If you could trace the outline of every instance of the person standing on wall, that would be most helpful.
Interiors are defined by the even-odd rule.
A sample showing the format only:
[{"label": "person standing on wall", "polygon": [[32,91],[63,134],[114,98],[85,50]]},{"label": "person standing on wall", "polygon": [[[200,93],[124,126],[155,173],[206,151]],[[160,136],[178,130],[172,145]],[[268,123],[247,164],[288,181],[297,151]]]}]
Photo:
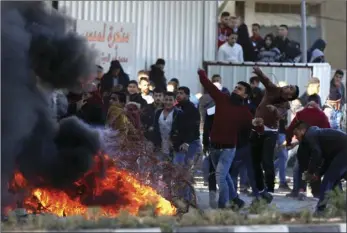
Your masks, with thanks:
[{"label": "person standing on wall", "polygon": [[220,23],[218,25],[218,48],[222,45],[227,41],[229,36],[231,35],[232,31],[233,30],[229,27],[230,13],[228,12],[223,12],[221,15],[220,19]]},{"label": "person standing on wall", "polygon": [[236,32],[232,32],[228,39],[227,43],[225,43],[219,48],[217,58],[218,61],[226,62],[230,62],[241,63],[244,61],[244,56],[242,46],[237,43],[238,35]]}]

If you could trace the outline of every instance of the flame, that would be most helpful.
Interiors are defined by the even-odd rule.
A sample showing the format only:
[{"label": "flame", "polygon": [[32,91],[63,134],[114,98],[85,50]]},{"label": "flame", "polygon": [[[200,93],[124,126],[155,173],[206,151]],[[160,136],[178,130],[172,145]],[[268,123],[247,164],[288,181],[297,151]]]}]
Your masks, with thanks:
[{"label": "flame", "polygon": [[[176,214],[176,208],[167,200],[162,197],[152,188],[141,183],[132,175],[126,171],[117,169],[112,159],[105,155],[101,159],[100,155],[95,157],[95,166],[79,180],[65,190],[59,190],[46,187],[39,187],[29,188],[28,182],[20,172],[15,172],[13,179],[10,183],[10,189],[14,190],[25,189],[30,191],[23,201],[23,207],[30,213],[49,213],[61,216],[82,215],[87,216],[88,208],[95,206],[100,207],[100,215],[112,217],[117,216],[122,211],[126,211],[133,215],[137,215],[140,209],[145,206],[151,205],[155,205],[155,211],[157,215],[172,215]],[[99,172],[104,170],[103,175]]]}]

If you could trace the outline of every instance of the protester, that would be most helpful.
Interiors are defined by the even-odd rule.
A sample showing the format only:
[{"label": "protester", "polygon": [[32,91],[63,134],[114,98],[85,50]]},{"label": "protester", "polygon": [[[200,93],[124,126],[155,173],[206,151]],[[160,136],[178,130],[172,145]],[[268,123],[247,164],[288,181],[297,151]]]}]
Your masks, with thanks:
[{"label": "protester", "polygon": [[320,85],[320,81],[319,79],[314,77],[309,80],[307,88],[304,94],[300,96],[300,98],[299,99],[302,106],[306,106],[307,105],[309,101],[308,100],[309,96],[316,95],[319,97],[319,101],[318,103],[321,108],[322,106],[321,99],[319,95]]},{"label": "protester", "polygon": [[232,32],[232,29],[230,28],[229,27],[230,13],[228,12],[223,12],[221,15],[220,19],[220,23],[218,25],[218,48],[225,43],[228,39]]},{"label": "protester", "polygon": [[[211,79],[212,83],[220,83],[218,84],[222,85],[222,77],[218,74],[214,74]],[[223,93],[227,93],[230,94],[229,90],[225,87],[223,85],[221,90]]]},{"label": "protester", "polygon": [[149,74],[149,81],[152,82],[155,87],[161,89],[166,90],[166,79],[164,75],[163,66],[162,64],[159,64],[159,66],[157,65],[152,65]]},{"label": "protester", "polygon": [[178,90],[176,98],[178,103],[176,106],[182,110],[183,114],[182,113],[183,124],[182,126],[184,130],[183,134],[184,138],[183,139],[184,143],[181,146],[181,150],[186,154],[179,154],[183,157],[176,159],[180,159],[179,163],[189,168],[193,165],[193,162],[198,153],[201,151],[200,132],[199,127],[200,129],[200,115],[199,111],[189,99],[190,95],[190,88],[182,86],[178,88]]},{"label": "protester", "polygon": [[97,66],[97,76],[95,80],[94,81],[94,82],[96,85],[99,92],[100,92],[101,88],[101,82],[104,75],[104,70],[102,66],[98,65]]},{"label": "protester", "polygon": [[254,51],[255,57],[258,57],[258,53],[259,51],[263,46],[264,41],[260,34],[260,25],[258,23],[254,23],[253,25],[252,23],[252,35],[250,39],[251,39]]},{"label": "protester", "polygon": [[[322,128],[330,128],[330,125],[328,119],[320,108],[319,104],[320,98],[318,95],[315,94],[308,97],[309,104],[302,110],[296,113],[296,115],[289,126],[286,131],[286,146],[291,147],[293,135],[294,135],[293,131],[295,126],[297,122],[301,121],[306,123],[312,126],[316,126]],[[300,175],[304,172],[304,168],[308,162],[307,157],[307,147],[304,143],[300,143],[297,153],[297,159],[293,171],[294,186],[292,192],[286,196],[291,197],[301,197],[299,198],[305,197],[306,186],[305,182],[303,182]],[[314,195],[317,193],[315,188],[312,191]]]},{"label": "protester", "polygon": [[342,130],[342,121],[343,113],[341,109],[341,105],[342,97],[340,93],[335,89],[331,89],[329,96],[326,102],[323,107],[323,110],[326,116],[328,117],[331,128],[338,130]]},{"label": "protester", "polygon": [[217,59],[218,61],[229,62],[243,62],[244,60],[244,56],[242,46],[236,43],[238,35],[234,32],[233,31],[229,37],[228,36],[228,41],[221,46],[219,47],[218,52]]},{"label": "protester", "polygon": [[89,90],[83,93],[82,98],[80,102],[81,105],[77,106],[76,105],[77,109],[76,115],[85,122],[90,125],[97,126],[99,126],[104,125],[103,104],[102,98],[97,90],[96,86],[92,85],[92,89]]},{"label": "protester", "polygon": [[250,89],[246,90],[248,85],[240,81],[235,88],[231,97],[221,92],[206,76],[205,71],[199,70],[200,81],[203,86],[211,96],[215,102],[216,106],[214,121],[211,132],[211,150],[210,154],[216,171],[216,178],[219,188],[219,193],[218,208],[226,208],[229,201],[238,208],[242,208],[245,204],[243,200],[240,199],[236,191],[232,180],[229,173],[229,170],[235,156],[235,149],[237,142],[237,134],[240,129],[249,127],[251,129],[251,121],[252,117],[247,108],[242,103],[244,100],[250,93]]},{"label": "protester", "polygon": [[127,102],[135,102],[140,104],[141,108],[142,108],[146,107],[147,103],[145,99],[144,100],[139,92],[138,84],[135,80],[131,80],[128,85],[127,88],[127,94],[128,92],[127,100],[128,98]]},{"label": "protester", "polygon": [[170,80],[167,85],[166,90],[167,88],[167,91],[175,93],[177,93],[177,91],[179,84],[177,82]]},{"label": "protester", "polygon": [[142,77],[141,79],[140,77],[139,86],[142,98],[146,100],[147,104],[152,104],[154,100],[153,99],[152,94],[149,88],[149,80],[146,78]]},{"label": "protester", "polygon": [[111,92],[113,88],[118,86],[120,90],[125,90],[127,87],[129,82],[129,78],[128,74],[125,73],[119,61],[115,60],[111,62],[109,70],[103,77],[100,84],[100,91],[103,96],[106,94]]},{"label": "protester", "polygon": [[256,111],[256,110],[262,100],[264,94],[262,90],[259,87],[259,79],[255,76],[253,77],[251,77],[249,83],[250,81],[251,91],[251,95],[249,99],[250,104],[249,102],[251,112],[254,116]]},{"label": "protester", "polygon": [[342,80],[344,76],[344,72],[341,70],[337,70],[334,75],[330,83],[330,93],[334,93],[339,92],[342,98],[341,99],[341,105],[342,107],[345,103],[346,97],[345,89],[345,85],[342,82]]},{"label": "protester", "polygon": [[[252,156],[257,186],[261,193],[267,190],[269,192],[274,192],[275,171],[274,170],[274,154],[278,131],[279,123],[281,116],[278,110],[274,105],[276,104],[280,104],[297,99],[299,92],[299,88],[296,86],[290,85],[282,87],[278,87],[270,81],[270,80],[258,67],[254,67],[254,72],[257,76],[260,82],[264,85],[266,90],[263,98],[256,111],[254,123],[258,132],[253,131],[251,136],[252,152]],[[266,187],[264,184],[264,175],[261,164],[262,165],[265,173],[265,179]],[[267,199],[270,201],[271,198]]]},{"label": "protester", "polygon": [[310,63],[323,63],[325,62],[324,51],[326,46],[326,42],[322,39],[317,39],[310,48],[307,53],[307,61]]},{"label": "protester", "polygon": [[242,47],[243,55],[243,60],[241,61],[255,61],[256,59],[254,48],[251,40],[249,35],[248,28],[246,24],[242,22],[239,26],[237,32],[238,37],[237,38],[237,44],[238,44]]},{"label": "protester", "polygon": [[136,134],[135,128],[134,126],[130,121],[126,114],[124,109],[126,104],[126,94],[121,92],[115,92],[111,94],[110,99],[110,107],[109,107],[106,119],[106,125],[111,128],[118,131],[118,136],[123,140],[125,140],[128,136]]},{"label": "protester", "polygon": [[294,62],[300,58],[301,53],[300,48],[300,44],[288,38],[288,26],[283,24],[278,27],[278,34],[274,41],[274,45],[279,49],[281,53],[281,57],[280,61],[283,62]]},{"label": "protester", "polygon": [[157,67],[163,71],[164,71],[165,65],[165,60],[161,58],[158,58],[155,64]]},{"label": "protester", "polygon": [[311,126],[304,122],[299,121],[294,127],[294,134],[299,141],[305,143],[311,153],[305,155],[308,157],[309,163],[304,168],[304,179],[309,182],[319,179],[322,175],[323,178],[320,189],[319,200],[317,206],[316,213],[321,214],[326,208],[328,200],[328,192],[332,190],[340,182],[343,177],[346,177],[347,167],[347,156],[346,158],[347,150],[347,134],[341,131],[330,129],[321,129],[315,126]]},{"label": "protester", "polygon": [[281,54],[279,49],[275,47],[274,40],[274,38],[272,34],[269,34],[265,36],[264,42],[264,46],[260,49],[258,53],[258,57],[257,61],[262,62],[278,62],[280,59]]},{"label": "protester", "polygon": [[163,108],[164,95],[164,91],[157,88],[156,87],[153,91],[153,99],[154,99],[153,103],[149,104],[145,107],[141,119],[142,117],[142,123],[144,131],[145,136],[148,140],[152,141],[154,136],[153,135],[153,130],[151,130],[152,126],[153,126],[154,118],[155,114],[158,110]]}]

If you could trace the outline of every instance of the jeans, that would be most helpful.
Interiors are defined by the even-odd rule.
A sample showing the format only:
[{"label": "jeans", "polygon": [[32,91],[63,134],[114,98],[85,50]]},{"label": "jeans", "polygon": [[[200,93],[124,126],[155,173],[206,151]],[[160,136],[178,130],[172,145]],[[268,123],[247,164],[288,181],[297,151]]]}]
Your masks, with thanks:
[{"label": "jeans", "polygon": [[288,158],[288,152],[286,148],[282,146],[284,142],[286,139],[286,135],[284,134],[278,134],[278,136],[277,145],[279,149],[277,151],[277,158],[274,163],[274,165],[276,172],[278,169],[279,173],[280,184],[282,184],[282,185],[286,183],[286,166]]},{"label": "jeans", "polygon": [[325,209],[326,205],[326,198],[327,198],[326,194],[334,188],[334,186],[338,185],[339,187],[339,184],[342,178],[347,171],[347,160],[346,153],[347,155],[347,150],[341,152],[337,154],[330,164],[325,173],[320,187],[320,191],[319,200],[317,206],[319,208]]},{"label": "jeans", "polygon": [[301,176],[299,169],[299,164],[297,158],[295,161],[295,164],[293,168],[293,192],[299,192],[300,187],[300,183]]},{"label": "jeans", "polygon": [[[265,184],[266,184],[267,191],[274,192],[275,175],[274,162],[274,151],[277,139],[277,131],[265,131],[263,135],[259,135],[255,132],[252,132],[251,139],[251,149],[253,165],[257,187],[258,191],[262,191],[265,189]],[[265,183],[264,185],[264,177],[265,175]]]},{"label": "jeans", "polygon": [[[237,178],[239,173],[242,168],[245,168],[246,174],[246,178],[248,178],[250,186],[251,186],[254,196],[259,196],[259,193],[257,188],[256,185],[253,168],[250,146],[244,146],[246,147],[236,149],[236,153],[235,158],[231,166],[230,171],[230,175],[232,179],[234,184],[235,190],[237,190]],[[242,185],[241,178],[241,174],[240,177],[240,182]]]},{"label": "jeans", "polygon": [[186,153],[182,152],[176,152],[174,158],[174,164],[180,164],[189,168],[193,165],[194,159],[195,159],[197,154],[201,152],[201,145],[200,140],[195,140],[189,144],[188,150]]},{"label": "jeans", "polygon": [[204,178],[205,183],[206,182],[208,182],[208,187],[209,191],[217,191],[216,178],[215,169],[212,162],[211,156],[209,155],[204,158],[202,166]]},{"label": "jeans", "polygon": [[228,202],[233,199],[237,197],[238,195],[235,189],[233,182],[229,173],[229,170],[235,156],[236,149],[235,148],[231,149],[212,149],[210,154],[212,161],[214,167],[216,171],[216,180],[219,187],[219,193],[218,208],[225,208]]},{"label": "jeans", "polygon": [[[185,167],[190,170],[192,166],[195,158],[197,154],[201,151],[201,145],[200,140],[196,140],[189,144],[188,151],[186,152],[177,152],[174,154],[173,163],[176,165],[180,165]],[[184,198],[185,200],[190,201],[192,197],[191,195],[192,193],[189,187],[182,187],[182,188],[179,192]]]}]

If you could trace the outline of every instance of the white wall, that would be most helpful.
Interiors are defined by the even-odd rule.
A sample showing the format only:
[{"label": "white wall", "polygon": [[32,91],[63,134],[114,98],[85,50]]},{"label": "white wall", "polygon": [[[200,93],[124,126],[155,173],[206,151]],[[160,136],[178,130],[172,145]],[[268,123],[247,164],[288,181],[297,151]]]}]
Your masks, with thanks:
[{"label": "white wall", "polygon": [[313,76],[320,80],[320,90],[319,94],[323,102],[324,102],[329,95],[331,67],[329,63],[309,63],[307,64],[279,63],[268,64],[264,63],[257,63],[248,62],[244,64],[224,64],[211,62],[207,70],[209,78],[214,74],[221,74],[223,86],[227,87],[231,91],[239,81],[249,82],[249,78],[253,77],[252,71],[252,67],[256,64],[262,69],[265,74],[269,76],[273,82],[277,84],[281,81],[284,81],[285,83],[298,86],[300,91],[301,96],[306,90],[308,82]]},{"label": "white wall", "polygon": [[[175,77],[179,79],[182,85],[188,86],[192,92],[197,92],[199,88],[196,71],[198,67],[202,67],[202,60],[214,60],[216,47],[216,23],[217,1],[108,1],[59,1],[59,7],[65,7],[68,14],[75,18],[85,20],[121,22],[131,22],[137,24],[136,63],[136,70],[148,68],[160,57],[166,59],[166,65],[165,72],[168,79]],[[136,74],[131,74],[131,79],[136,79]]]}]

